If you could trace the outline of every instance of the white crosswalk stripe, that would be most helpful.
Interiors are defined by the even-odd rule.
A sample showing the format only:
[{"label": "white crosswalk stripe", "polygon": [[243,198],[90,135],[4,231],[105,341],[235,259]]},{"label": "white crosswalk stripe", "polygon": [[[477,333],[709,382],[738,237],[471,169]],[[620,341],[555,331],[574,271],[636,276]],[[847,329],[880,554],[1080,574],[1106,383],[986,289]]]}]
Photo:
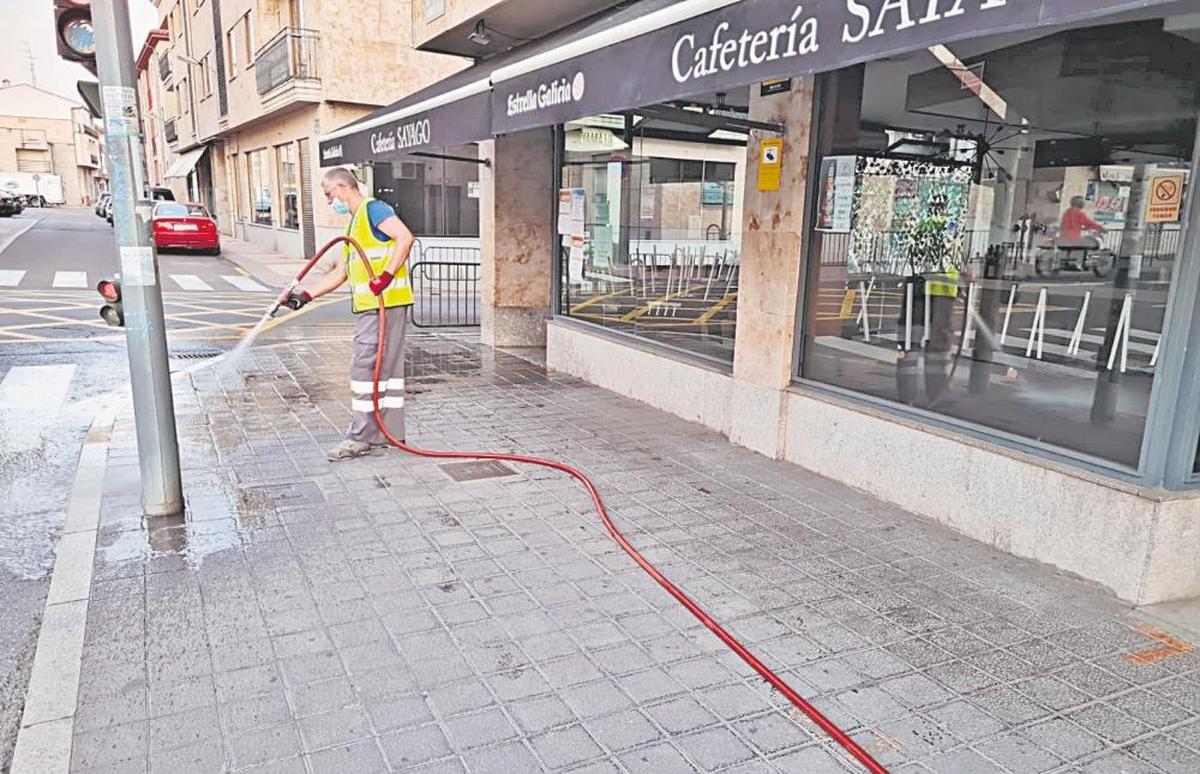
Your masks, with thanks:
[{"label": "white crosswalk stripe", "polygon": [[213,287],[196,275],[184,274],[169,274],[170,278],[184,290],[195,291],[213,291]]},{"label": "white crosswalk stripe", "polygon": [[223,279],[240,290],[251,292],[268,291],[268,288],[249,277],[240,275],[221,275]]},{"label": "white crosswalk stripe", "polygon": [[87,273],[82,271],[56,271],[52,285],[55,288],[85,288],[88,286]]},{"label": "white crosswalk stripe", "polygon": [[6,454],[30,452],[41,446],[49,420],[57,415],[59,407],[65,399],[75,370],[74,363],[42,366],[13,366],[0,383],[0,427],[5,428],[0,434],[0,451]]},{"label": "white crosswalk stripe", "polygon": [[24,270],[0,270],[0,287],[17,287],[26,273]]}]

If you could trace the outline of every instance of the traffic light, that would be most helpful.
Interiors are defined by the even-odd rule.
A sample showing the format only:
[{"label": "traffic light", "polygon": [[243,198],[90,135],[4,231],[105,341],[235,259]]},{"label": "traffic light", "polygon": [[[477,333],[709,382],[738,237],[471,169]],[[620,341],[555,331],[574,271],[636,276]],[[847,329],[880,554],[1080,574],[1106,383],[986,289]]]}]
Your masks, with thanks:
[{"label": "traffic light", "polygon": [[95,37],[91,14],[91,0],[54,0],[56,37],[58,54],[65,60],[80,62],[92,73],[96,74]]},{"label": "traffic light", "polygon": [[123,306],[121,300],[121,289],[119,280],[112,278],[104,278],[97,285],[97,291],[106,302],[99,311],[100,316],[109,326],[124,326],[124,319]]}]

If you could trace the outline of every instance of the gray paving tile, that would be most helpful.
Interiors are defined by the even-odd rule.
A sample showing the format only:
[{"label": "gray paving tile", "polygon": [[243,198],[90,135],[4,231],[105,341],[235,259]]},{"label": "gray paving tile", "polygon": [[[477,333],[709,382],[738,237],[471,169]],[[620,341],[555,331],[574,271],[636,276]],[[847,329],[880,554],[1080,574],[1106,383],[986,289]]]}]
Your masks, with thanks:
[{"label": "gray paving tile", "polygon": [[380,736],[379,741],[389,764],[394,768],[403,770],[417,765],[449,756],[452,751],[444,733],[437,724],[427,724],[418,727],[385,733]]},{"label": "gray paving tile", "polygon": [[530,741],[539,758],[551,769],[560,769],[576,765],[602,755],[603,751],[581,725],[575,724],[554,729],[532,737]]}]

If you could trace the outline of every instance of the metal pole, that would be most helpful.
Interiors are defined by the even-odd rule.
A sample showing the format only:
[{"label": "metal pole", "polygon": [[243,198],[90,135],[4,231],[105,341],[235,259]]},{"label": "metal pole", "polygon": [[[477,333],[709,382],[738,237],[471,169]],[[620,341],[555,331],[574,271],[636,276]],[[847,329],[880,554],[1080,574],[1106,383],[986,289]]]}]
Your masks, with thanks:
[{"label": "metal pole", "polygon": [[147,516],[175,515],[184,509],[162,301],[156,257],[150,232],[151,204],[145,182],[145,165],[136,96],[136,83],[127,0],[96,0],[91,4],[109,158],[114,228],[117,239],[136,432],[140,466],[143,510]]}]

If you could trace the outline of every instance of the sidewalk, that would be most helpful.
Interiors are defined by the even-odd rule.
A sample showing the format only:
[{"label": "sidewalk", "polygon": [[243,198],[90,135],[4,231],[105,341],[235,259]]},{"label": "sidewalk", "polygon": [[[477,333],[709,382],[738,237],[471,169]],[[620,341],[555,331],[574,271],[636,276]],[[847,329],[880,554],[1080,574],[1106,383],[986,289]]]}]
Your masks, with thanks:
[{"label": "sidewalk", "polygon": [[[589,772],[861,772],[672,600],[612,542],[574,481],[545,470],[458,484],[439,464],[390,451],[332,466],[322,456],[348,421],[348,340],[259,346],[242,363],[243,378],[212,368],[195,373],[176,395],[190,511],[186,520],[142,521],[130,416],[118,416],[109,451],[71,757],[71,771],[138,772]],[[1168,642],[1104,592],[978,544],[852,490],[734,446],[699,427],[464,338],[417,333],[410,342],[409,439],[429,448],[480,448],[546,454],[594,475],[617,521],[645,555],[894,772],[1192,772],[1200,770],[1200,656]]]},{"label": "sidewalk", "polygon": [[274,288],[287,284],[298,272],[303,265],[303,260],[260,248],[248,242],[223,234],[221,238],[222,257],[246,270],[253,276],[266,281]]}]

